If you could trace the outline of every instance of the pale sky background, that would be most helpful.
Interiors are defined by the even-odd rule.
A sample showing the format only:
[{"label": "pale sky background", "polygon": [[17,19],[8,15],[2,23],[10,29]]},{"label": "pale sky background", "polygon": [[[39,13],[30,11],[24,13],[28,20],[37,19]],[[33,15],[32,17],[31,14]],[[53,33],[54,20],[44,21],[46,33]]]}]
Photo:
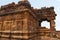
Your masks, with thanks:
[{"label": "pale sky background", "polygon": [[[45,7],[49,7],[54,6],[55,9],[54,9],[57,15],[55,22],[56,22],[56,29],[59,30],[60,30],[60,0],[29,0],[30,3],[32,7],[37,8]],[[18,1],[21,1],[19,0],[0,0],[0,6],[9,4],[10,3],[15,2],[17,5]],[[49,23],[45,22],[42,23],[45,27],[47,24],[47,28],[49,28]]]}]

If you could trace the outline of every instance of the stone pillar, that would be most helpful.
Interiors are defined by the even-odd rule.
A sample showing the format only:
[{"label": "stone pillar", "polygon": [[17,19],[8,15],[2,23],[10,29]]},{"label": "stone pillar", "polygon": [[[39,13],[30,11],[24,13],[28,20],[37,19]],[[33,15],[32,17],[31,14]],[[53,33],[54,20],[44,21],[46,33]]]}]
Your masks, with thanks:
[{"label": "stone pillar", "polygon": [[55,31],[55,22],[56,21],[52,20],[50,22],[50,29],[51,31]]},{"label": "stone pillar", "polygon": [[41,28],[41,21],[39,21],[39,25]]}]

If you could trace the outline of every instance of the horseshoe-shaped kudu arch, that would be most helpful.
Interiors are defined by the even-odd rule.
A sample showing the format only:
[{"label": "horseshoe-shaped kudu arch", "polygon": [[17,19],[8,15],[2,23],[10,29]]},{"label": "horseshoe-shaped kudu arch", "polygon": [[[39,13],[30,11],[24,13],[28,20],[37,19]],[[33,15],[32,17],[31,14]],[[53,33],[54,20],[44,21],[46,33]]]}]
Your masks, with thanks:
[{"label": "horseshoe-shaped kudu arch", "polygon": [[[59,34],[60,32],[58,31],[56,31],[55,26],[56,28],[55,23],[55,21],[53,20],[55,20],[57,15],[55,14],[54,7],[43,7],[40,9],[35,9],[32,7],[31,6],[30,2],[27,0],[22,0],[17,3],[19,4],[15,4],[13,1],[11,4],[6,4],[8,5],[1,6],[0,11],[0,40],[60,40],[60,35]],[[49,29],[45,27],[41,27],[41,23],[44,21],[48,21],[50,24],[50,29]]]}]

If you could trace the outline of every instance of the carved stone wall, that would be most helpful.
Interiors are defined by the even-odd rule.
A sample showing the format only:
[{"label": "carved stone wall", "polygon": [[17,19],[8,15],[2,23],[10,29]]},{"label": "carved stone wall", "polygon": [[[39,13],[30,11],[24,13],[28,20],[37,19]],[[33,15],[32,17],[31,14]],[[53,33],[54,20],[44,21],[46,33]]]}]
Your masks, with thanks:
[{"label": "carved stone wall", "polygon": [[[17,3],[19,4],[15,4],[14,2],[11,4],[6,5],[2,6],[1,5],[0,12],[0,39],[3,40],[49,40],[51,36],[52,38],[54,36],[56,31],[55,28],[55,22],[54,22],[56,14],[55,15],[54,7],[46,8],[45,7],[40,9],[34,9],[33,6],[32,8],[30,4],[27,0],[23,0],[19,2]],[[42,21],[46,21],[50,22],[50,29],[48,29],[44,27],[42,29],[41,24]],[[50,37],[47,37],[48,36]]]}]

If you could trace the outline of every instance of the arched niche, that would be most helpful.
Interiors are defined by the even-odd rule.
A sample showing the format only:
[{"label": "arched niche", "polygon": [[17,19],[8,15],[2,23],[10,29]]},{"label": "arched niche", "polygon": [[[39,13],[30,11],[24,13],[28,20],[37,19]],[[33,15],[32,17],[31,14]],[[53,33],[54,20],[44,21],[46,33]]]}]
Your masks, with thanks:
[{"label": "arched niche", "polygon": [[[53,20],[46,20],[48,21],[44,20],[43,21],[39,21],[39,26],[42,27],[47,27],[50,28],[51,31],[55,31],[56,30],[55,27],[55,21]],[[49,26],[50,27],[48,27],[48,26]]]}]

